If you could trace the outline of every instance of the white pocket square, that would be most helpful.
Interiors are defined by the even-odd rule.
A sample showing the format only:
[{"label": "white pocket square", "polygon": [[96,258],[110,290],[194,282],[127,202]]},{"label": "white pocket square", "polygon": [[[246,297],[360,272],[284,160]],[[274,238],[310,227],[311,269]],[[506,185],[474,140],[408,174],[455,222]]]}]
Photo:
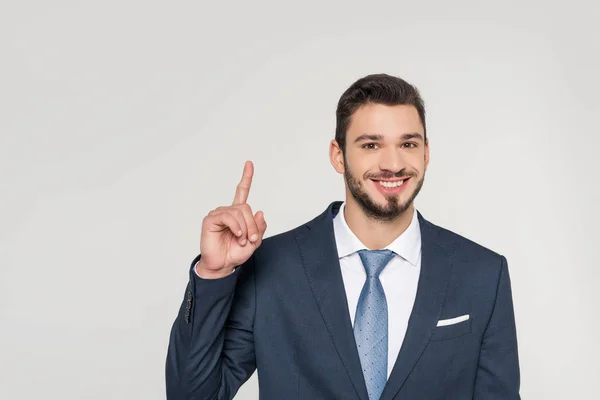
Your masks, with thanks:
[{"label": "white pocket square", "polygon": [[437,327],[446,326],[456,324],[467,320],[471,317],[467,314],[461,316],[449,319],[439,320],[437,324]]}]

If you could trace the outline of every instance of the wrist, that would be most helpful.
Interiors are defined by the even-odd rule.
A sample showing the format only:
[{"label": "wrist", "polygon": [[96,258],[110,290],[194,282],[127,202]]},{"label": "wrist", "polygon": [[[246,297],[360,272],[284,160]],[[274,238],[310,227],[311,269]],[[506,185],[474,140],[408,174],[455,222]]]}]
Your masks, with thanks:
[{"label": "wrist", "polygon": [[196,273],[200,278],[205,279],[217,279],[222,278],[231,274],[235,269],[234,267],[225,267],[218,269],[209,269],[202,263],[202,259],[196,263],[195,268]]}]

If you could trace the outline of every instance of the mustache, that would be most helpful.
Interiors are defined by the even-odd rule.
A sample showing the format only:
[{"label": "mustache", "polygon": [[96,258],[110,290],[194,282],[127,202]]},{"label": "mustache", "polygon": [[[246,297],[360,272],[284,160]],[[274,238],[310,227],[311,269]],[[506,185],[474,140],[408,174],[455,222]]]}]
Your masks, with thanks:
[{"label": "mustache", "polygon": [[385,171],[376,175],[370,174],[365,174],[364,179],[373,179],[377,180],[382,179],[388,179],[404,177],[417,177],[417,176],[416,172],[407,170],[408,169],[403,169],[396,173]]}]

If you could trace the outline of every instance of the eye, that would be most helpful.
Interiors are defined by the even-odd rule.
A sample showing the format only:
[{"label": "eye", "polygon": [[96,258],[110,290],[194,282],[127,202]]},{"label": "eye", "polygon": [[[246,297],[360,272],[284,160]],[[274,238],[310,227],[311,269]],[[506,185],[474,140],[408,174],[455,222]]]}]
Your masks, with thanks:
[{"label": "eye", "polygon": [[367,143],[361,146],[363,149],[367,149],[371,150],[377,148],[374,146],[378,146],[378,144],[376,143]]},{"label": "eye", "polygon": [[416,143],[412,142],[406,142],[408,143],[404,143],[403,146],[404,147],[411,148],[415,148],[419,146]]}]

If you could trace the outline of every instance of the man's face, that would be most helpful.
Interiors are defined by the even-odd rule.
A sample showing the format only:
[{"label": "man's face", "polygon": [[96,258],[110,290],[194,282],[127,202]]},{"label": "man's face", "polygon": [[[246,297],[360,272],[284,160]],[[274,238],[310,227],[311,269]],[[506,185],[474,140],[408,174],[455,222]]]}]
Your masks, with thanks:
[{"label": "man's face", "polygon": [[333,144],[330,153],[335,168],[345,176],[347,191],[369,217],[383,221],[392,221],[408,210],[422,187],[429,158],[429,146],[424,141],[424,130],[415,106],[405,105],[390,106],[378,104],[369,104],[358,109],[353,115],[346,136],[345,153]]}]

